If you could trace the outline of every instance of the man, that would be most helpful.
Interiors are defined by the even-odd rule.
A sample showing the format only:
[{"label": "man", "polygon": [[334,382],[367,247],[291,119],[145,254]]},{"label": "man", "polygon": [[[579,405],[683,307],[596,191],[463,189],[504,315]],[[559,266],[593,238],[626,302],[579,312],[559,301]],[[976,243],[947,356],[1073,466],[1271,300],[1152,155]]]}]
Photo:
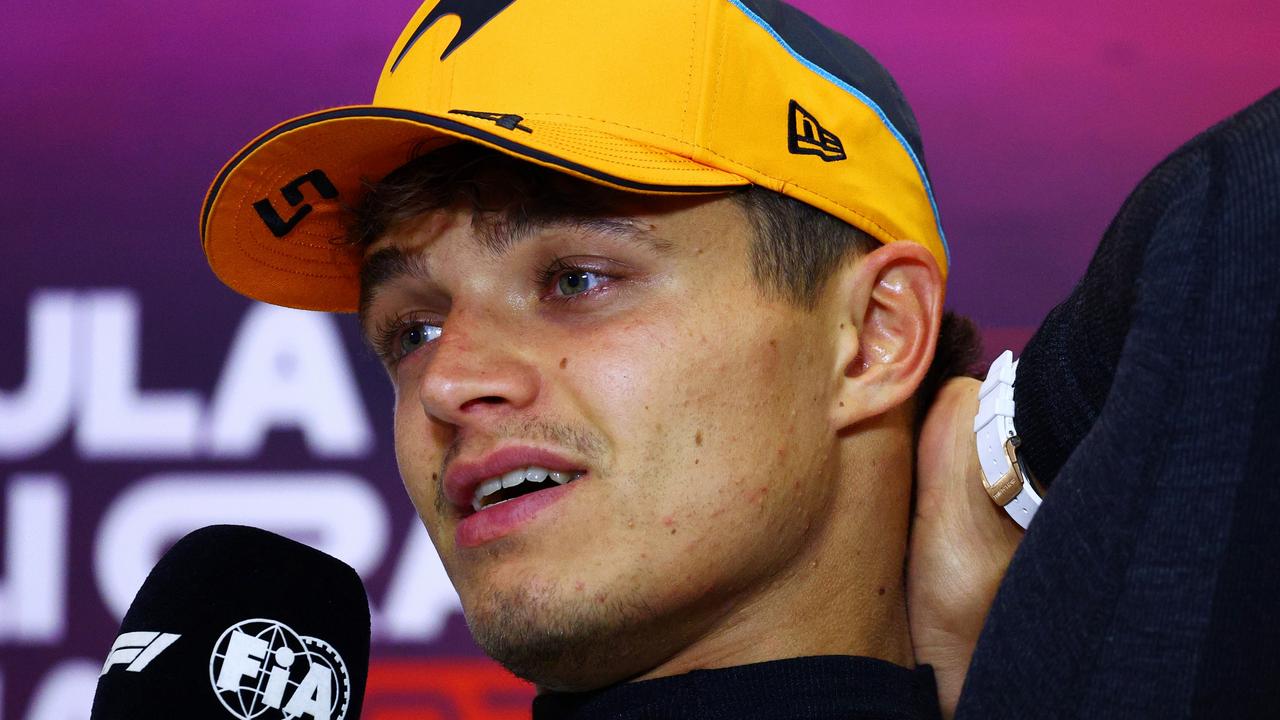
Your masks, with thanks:
[{"label": "man", "polygon": [[[947,256],[910,112],[885,72],[855,46],[784,5],[762,2],[576,4],[528,1],[426,4],[409,24],[389,57],[373,107],[332,110],[288,122],[255,141],[222,171],[208,197],[201,227],[211,265],[230,286],[258,299],[311,309],[357,311],[397,388],[396,449],[405,483],[460,594],[473,634],[491,654],[542,688],[535,714],[628,717],[927,717],[937,713],[930,671],[908,671],[916,660],[936,664],[945,707],[954,703],[988,605],[1020,534],[976,482],[972,447],[975,388],[951,382],[924,425],[910,579],[903,580],[915,433],[937,381],[965,367],[966,342],[940,312]],[[1006,665],[1053,657],[1043,642],[1000,655],[980,649],[967,701],[975,716],[1036,701],[1039,681],[1020,683]],[[1029,465],[1058,474],[1048,446],[1069,454],[1099,414],[1063,412],[1072,432],[1046,433],[1052,362],[1022,368],[1039,399],[1021,393],[1020,431],[1042,442]],[[1084,397],[1105,397],[1128,327],[1113,331]],[[992,623],[1035,618],[1003,594]],[[360,205],[350,243],[339,243],[343,207]],[[1014,566],[1016,576],[1043,576],[1024,556]],[[1058,695],[1072,698],[1085,686],[1063,683]],[[1057,586],[1053,601],[1071,606],[1072,594]]]},{"label": "man", "polygon": [[[974,349],[949,320],[946,347],[931,375],[940,330],[947,256],[911,112],[887,73],[857,46],[780,2],[427,2],[410,22],[388,59],[373,106],[318,113],[278,126],[233,159],[214,182],[203,215],[204,244],[213,269],[233,288],[267,302],[321,310],[357,311],[396,388],[396,452],[406,486],[459,593],[473,635],[490,654],[543,689],[536,712],[658,705],[703,715],[778,717],[800,702],[816,715],[930,717],[938,712],[930,670],[915,670],[903,580],[917,419],[942,375],[966,364]],[[352,242],[340,244],[342,208],[360,205]],[[625,697],[591,692],[630,681]],[[732,667],[707,683],[696,670]]]}]

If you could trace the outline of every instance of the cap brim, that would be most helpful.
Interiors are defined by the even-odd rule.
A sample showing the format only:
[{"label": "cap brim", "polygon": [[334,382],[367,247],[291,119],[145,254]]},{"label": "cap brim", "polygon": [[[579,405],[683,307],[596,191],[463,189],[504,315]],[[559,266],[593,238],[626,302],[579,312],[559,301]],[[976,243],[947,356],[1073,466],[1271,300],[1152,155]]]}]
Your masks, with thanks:
[{"label": "cap brim", "polygon": [[557,118],[522,118],[499,125],[492,119],[462,115],[446,117],[378,106],[355,106],[328,110],[296,118],[272,128],[236,154],[218,174],[205,199],[201,217],[201,237],[210,266],[223,282],[244,295],[273,304],[312,310],[351,312],[358,308],[361,249],[345,242],[344,209],[358,204],[367,182],[379,180],[417,154],[460,140],[476,142],[523,159],[595,182],[629,191],[668,194],[716,193],[749,184],[743,177],[712,168],[666,150]]}]

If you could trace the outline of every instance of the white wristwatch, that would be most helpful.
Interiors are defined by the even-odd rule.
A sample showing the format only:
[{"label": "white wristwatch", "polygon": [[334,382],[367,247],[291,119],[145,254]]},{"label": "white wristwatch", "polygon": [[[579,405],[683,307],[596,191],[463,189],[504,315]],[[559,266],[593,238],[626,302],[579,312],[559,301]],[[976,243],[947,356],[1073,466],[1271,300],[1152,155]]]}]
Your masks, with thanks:
[{"label": "white wristwatch", "polygon": [[980,389],[979,409],[974,421],[977,449],[983,473],[984,486],[991,498],[998,504],[1024,529],[1028,527],[1043,500],[1033,477],[1020,458],[1018,451],[1020,443],[1014,424],[1015,407],[1013,390],[1018,362],[1014,360],[1012,352],[1006,350],[993,363]]}]

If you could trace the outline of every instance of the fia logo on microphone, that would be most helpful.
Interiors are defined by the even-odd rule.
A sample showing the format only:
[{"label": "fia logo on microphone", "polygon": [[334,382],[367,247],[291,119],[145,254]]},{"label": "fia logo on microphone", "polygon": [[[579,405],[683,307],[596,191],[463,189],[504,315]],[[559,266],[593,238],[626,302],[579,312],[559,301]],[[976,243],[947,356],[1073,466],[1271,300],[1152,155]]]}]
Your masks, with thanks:
[{"label": "fia logo on microphone", "polygon": [[230,713],[241,720],[279,720],[299,718],[309,720],[344,720],[349,704],[350,682],[344,661],[331,645],[317,638],[300,635],[283,623],[268,619],[257,618],[243,621],[225,630],[216,643],[210,661],[210,679],[219,700]]}]

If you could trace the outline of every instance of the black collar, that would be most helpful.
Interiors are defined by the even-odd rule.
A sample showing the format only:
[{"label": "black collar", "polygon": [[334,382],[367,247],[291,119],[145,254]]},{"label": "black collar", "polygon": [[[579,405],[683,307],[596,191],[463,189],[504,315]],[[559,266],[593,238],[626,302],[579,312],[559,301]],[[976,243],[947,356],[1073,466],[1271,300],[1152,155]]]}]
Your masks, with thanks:
[{"label": "black collar", "polygon": [[581,693],[547,693],[534,698],[533,720],[569,720],[605,718],[612,720],[747,720],[754,717],[775,720],[817,720],[826,718],[892,720],[936,720],[940,717],[932,668],[924,665],[913,671],[882,660],[851,656],[817,656],[779,660],[712,670],[698,670],[680,675],[615,685],[600,690]]}]

